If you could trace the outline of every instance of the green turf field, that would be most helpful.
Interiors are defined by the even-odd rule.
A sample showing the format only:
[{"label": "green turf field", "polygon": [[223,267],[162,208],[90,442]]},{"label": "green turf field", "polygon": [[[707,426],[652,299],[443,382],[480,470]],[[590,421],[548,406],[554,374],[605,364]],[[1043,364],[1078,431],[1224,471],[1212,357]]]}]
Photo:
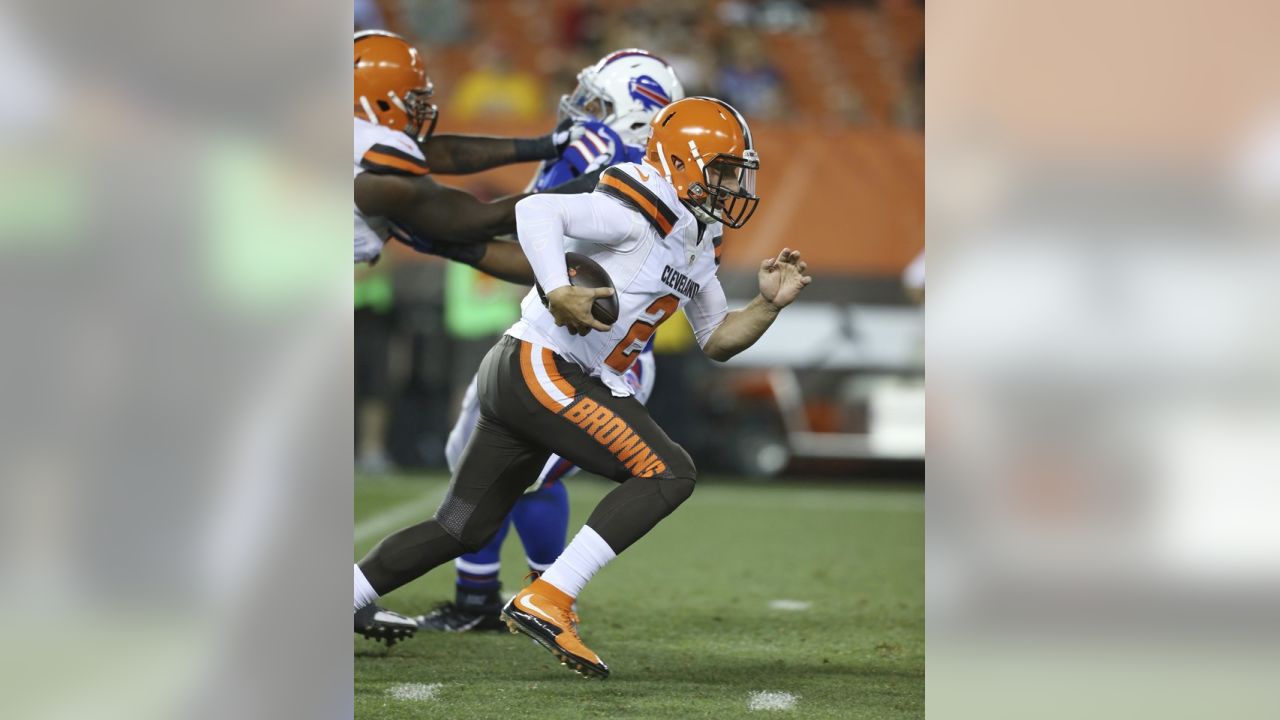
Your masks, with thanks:
[{"label": "green turf field", "polygon": [[[355,710],[357,718],[722,718],[784,716],[810,718],[920,718],[924,713],[923,490],[861,487],[846,485],[742,484],[707,480],[681,508],[599,574],[579,599],[583,640],[609,664],[613,675],[606,681],[581,679],[526,638],[502,633],[419,636],[392,648],[355,638]],[[385,534],[431,514],[444,491],[444,480],[434,477],[357,479],[355,502],[357,559]],[[382,605],[415,615],[452,596],[453,573],[451,564],[387,596]],[[572,534],[613,484],[587,476],[568,480],[573,504]],[[517,590],[526,567],[514,531],[504,549],[504,591]]]}]

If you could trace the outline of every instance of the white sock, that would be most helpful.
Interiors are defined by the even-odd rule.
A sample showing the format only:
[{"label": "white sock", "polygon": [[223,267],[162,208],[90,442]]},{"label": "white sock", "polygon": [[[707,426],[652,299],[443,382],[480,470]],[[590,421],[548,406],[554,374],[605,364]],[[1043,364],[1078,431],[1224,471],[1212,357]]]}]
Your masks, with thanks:
[{"label": "white sock", "polygon": [[365,577],[357,564],[354,567],[354,609],[357,611],[366,606],[376,601],[379,597]]},{"label": "white sock", "polygon": [[569,595],[576,598],[593,575],[617,556],[605,541],[592,528],[584,525],[556,561],[542,574],[541,579]]}]

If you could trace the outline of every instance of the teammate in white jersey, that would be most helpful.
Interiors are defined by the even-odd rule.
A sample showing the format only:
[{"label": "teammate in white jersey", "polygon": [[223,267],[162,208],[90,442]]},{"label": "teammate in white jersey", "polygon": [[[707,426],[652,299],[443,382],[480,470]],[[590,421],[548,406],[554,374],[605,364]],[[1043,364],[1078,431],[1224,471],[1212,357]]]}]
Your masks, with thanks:
[{"label": "teammate in white jersey", "polygon": [[[721,362],[750,347],[811,281],[799,253],[786,248],[759,266],[759,293],[746,307],[730,313],[716,274],[721,226],[741,227],[756,209],[755,175],[760,163],[745,120],[725,102],[707,98],[691,98],[670,104],[655,116],[644,162],[610,167],[592,194],[569,196],[534,195],[517,205],[519,241],[548,299],[545,308],[533,293],[524,301],[522,317],[487,355],[479,373],[480,420],[435,518],[387,536],[355,568],[355,604],[359,607],[488,540],[553,451],[590,472],[614,479],[620,484],[604,498],[558,560],[503,608],[510,629],[527,634],[584,676],[607,677],[610,668],[581,641],[573,601],[593,575],[690,497],[697,474],[690,456],[658,427],[621,377],[659,324],[683,306],[703,352]],[[606,268],[619,294],[619,321],[611,327],[592,318],[591,303],[611,291],[569,286],[564,251],[582,252]]]},{"label": "teammate in white jersey", "polygon": [[[515,231],[514,207],[524,194],[483,202],[466,192],[438,184],[428,175],[469,173],[509,163],[553,159],[575,139],[568,124],[546,137],[527,139],[432,135],[438,113],[431,101],[433,90],[420,52],[401,37],[382,31],[363,31],[354,37],[354,261],[375,262],[387,241],[394,237],[419,250],[438,254],[473,265],[499,277],[525,277],[529,267],[517,245],[492,239]],[[588,174],[544,192],[588,192],[595,186],[596,174]]]}]

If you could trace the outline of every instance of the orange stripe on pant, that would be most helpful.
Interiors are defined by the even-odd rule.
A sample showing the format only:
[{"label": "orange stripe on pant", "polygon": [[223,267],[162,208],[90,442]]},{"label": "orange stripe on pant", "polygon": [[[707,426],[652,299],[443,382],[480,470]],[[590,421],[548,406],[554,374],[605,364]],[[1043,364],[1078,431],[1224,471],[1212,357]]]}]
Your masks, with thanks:
[{"label": "orange stripe on pant", "polygon": [[520,361],[522,376],[528,389],[541,405],[554,414],[559,414],[563,408],[548,395],[542,388],[534,372],[532,355],[533,349],[532,344],[526,341],[521,341],[520,356]]},{"label": "orange stripe on pant", "polygon": [[544,370],[555,387],[563,393],[571,400],[577,395],[576,389],[564,379],[556,366],[553,354],[549,349],[545,347],[541,349],[541,358]]}]

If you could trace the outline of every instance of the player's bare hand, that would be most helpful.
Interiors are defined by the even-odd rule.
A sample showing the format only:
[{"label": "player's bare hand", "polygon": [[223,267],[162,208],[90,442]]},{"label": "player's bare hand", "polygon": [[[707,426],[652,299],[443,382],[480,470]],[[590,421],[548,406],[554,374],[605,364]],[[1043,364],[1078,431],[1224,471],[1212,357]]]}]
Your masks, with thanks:
[{"label": "player's bare hand", "polygon": [[547,293],[548,308],[556,322],[557,326],[566,327],[572,334],[586,336],[591,330],[608,331],[611,327],[594,318],[592,311],[592,305],[597,298],[608,297],[614,293],[611,288],[583,288],[566,285]]},{"label": "player's bare hand", "polygon": [[807,270],[807,263],[801,259],[801,253],[785,247],[776,258],[768,258],[762,262],[758,275],[760,293],[764,300],[779,309],[791,304],[803,289],[812,282],[812,277],[805,274]]}]

